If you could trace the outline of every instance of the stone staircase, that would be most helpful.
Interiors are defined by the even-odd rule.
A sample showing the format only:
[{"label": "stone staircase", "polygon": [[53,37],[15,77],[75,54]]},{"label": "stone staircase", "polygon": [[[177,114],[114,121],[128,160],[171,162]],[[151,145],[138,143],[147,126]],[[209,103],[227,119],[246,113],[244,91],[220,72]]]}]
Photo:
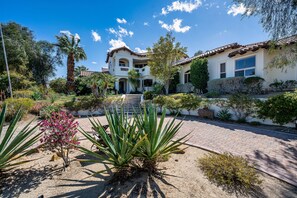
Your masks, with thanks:
[{"label": "stone staircase", "polygon": [[140,102],[141,104],[141,98],[142,94],[125,94],[124,96],[124,100],[122,106],[115,106],[111,108],[117,108],[115,109],[119,112],[123,107],[124,112],[130,114],[135,113],[139,113],[142,109]]}]

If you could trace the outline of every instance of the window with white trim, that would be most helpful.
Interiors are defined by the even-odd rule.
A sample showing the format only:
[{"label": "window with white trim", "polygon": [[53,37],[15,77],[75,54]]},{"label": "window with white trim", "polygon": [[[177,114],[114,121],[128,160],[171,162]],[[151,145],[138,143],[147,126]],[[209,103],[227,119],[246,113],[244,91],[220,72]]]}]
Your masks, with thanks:
[{"label": "window with white trim", "polygon": [[250,56],[252,57],[242,58],[244,59],[239,59],[235,61],[235,77],[244,76],[244,77],[253,76],[255,75],[256,60],[256,56]]},{"label": "window with white trim", "polygon": [[220,66],[220,78],[226,78],[226,63],[221,63]]},{"label": "window with white trim", "polygon": [[185,71],[184,78],[185,83],[191,83],[190,72],[190,71],[189,69],[186,73]]}]

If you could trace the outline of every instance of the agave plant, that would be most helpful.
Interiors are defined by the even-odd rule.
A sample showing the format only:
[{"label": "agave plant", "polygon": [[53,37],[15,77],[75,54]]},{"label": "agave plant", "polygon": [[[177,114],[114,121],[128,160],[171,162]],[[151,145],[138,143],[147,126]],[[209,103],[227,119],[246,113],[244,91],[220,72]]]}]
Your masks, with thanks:
[{"label": "agave plant", "polygon": [[10,170],[18,165],[31,161],[32,160],[21,160],[21,158],[29,154],[33,150],[29,148],[34,145],[39,139],[42,133],[34,134],[37,127],[37,125],[31,128],[29,127],[32,121],[26,125],[23,129],[16,131],[16,123],[20,120],[22,116],[22,112],[19,110],[11,122],[6,131],[3,130],[3,126],[5,119],[6,109],[6,105],[4,105],[1,112],[0,117],[0,173],[6,171]]},{"label": "agave plant", "polygon": [[160,158],[167,157],[172,153],[180,151],[179,146],[183,145],[185,138],[189,135],[186,135],[178,139],[174,140],[172,139],[175,137],[182,125],[182,121],[175,123],[175,118],[174,118],[166,123],[168,124],[164,124],[166,114],[166,110],[164,108],[161,116],[159,120],[157,114],[157,109],[151,105],[147,109],[145,108],[143,113],[135,115],[135,120],[137,124],[137,127],[139,131],[145,139],[141,147],[138,148],[137,153],[138,156],[144,159],[143,162],[143,167],[150,172],[155,172],[156,170],[157,160]]},{"label": "agave plant", "polygon": [[[99,162],[103,160],[108,164],[112,165],[111,169],[115,168],[120,172],[125,172],[133,165],[132,160],[138,148],[142,143],[145,137],[141,137],[141,134],[137,132],[137,127],[135,119],[129,119],[128,114],[123,113],[123,109],[119,114],[116,110],[110,110],[106,112],[106,116],[109,126],[110,131],[108,132],[98,120],[90,120],[93,128],[98,135],[103,141],[99,141],[88,133],[82,129],[81,130],[82,134],[97,147],[100,151],[104,153],[105,155],[100,154],[91,150],[81,147],[79,147],[81,151],[88,155],[92,156]],[[93,159],[89,161],[94,161]]]}]

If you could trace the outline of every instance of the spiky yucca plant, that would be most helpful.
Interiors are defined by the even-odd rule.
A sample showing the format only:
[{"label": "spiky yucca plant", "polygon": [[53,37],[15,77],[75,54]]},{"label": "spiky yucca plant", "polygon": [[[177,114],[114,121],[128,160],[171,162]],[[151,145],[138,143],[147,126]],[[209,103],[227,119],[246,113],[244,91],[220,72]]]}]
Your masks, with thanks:
[{"label": "spiky yucca plant", "polygon": [[137,152],[137,156],[143,158],[143,167],[150,172],[155,172],[157,167],[157,161],[159,158],[166,157],[172,153],[180,151],[179,147],[183,144],[185,139],[189,135],[186,135],[178,139],[174,140],[172,139],[175,137],[182,125],[182,121],[175,123],[175,118],[172,119],[165,124],[164,124],[166,113],[166,109],[163,109],[162,114],[158,122],[157,108],[151,105],[146,109],[145,107],[143,113],[137,114],[135,116],[135,120],[140,134],[144,137],[146,137],[141,147],[138,148]]},{"label": "spiky yucca plant", "polygon": [[21,111],[19,110],[11,122],[6,131],[3,130],[3,126],[5,119],[6,109],[6,105],[4,105],[1,112],[0,117],[0,173],[6,171],[10,170],[18,165],[31,161],[32,160],[21,160],[21,158],[29,154],[33,150],[29,148],[34,145],[41,137],[41,133],[34,134],[36,130],[37,126],[30,128],[32,121],[27,124],[23,129],[17,131],[16,126],[17,122],[21,119],[22,115]]},{"label": "spiky yucca plant", "polygon": [[90,141],[97,147],[98,147],[100,151],[104,153],[105,155],[100,154],[91,150],[81,147],[79,147],[81,151],[88,155],[95,157],[99,162],[103,160],[108,164],[110,164],[112,169],[116,168],[118,172],[124,172],[132,166],[133,166],[132,160],[136,151],[143,141],[145,137],[141,137],[141,134],[137,132],[137,127],[135,119],[129,119],[128,114],[123,113],[123,109],[119,114],[116,110],[106,111],[106,116],[109,126],[109,132],[107,132],[99,121],[89,119],[93,128],[102,140],[101,144],[96,138],[91,135],[82,129],[81,128],[81,133]]}]

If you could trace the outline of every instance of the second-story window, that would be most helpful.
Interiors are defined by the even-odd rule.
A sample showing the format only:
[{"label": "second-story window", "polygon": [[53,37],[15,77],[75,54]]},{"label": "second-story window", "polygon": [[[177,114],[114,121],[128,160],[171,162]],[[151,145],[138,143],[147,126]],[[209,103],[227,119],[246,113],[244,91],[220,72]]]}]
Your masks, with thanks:
[{"label": "second-story window", "polygon": [[125,67],[126,65],[127,64],[123,61],[119,61],[119,66]]}]

